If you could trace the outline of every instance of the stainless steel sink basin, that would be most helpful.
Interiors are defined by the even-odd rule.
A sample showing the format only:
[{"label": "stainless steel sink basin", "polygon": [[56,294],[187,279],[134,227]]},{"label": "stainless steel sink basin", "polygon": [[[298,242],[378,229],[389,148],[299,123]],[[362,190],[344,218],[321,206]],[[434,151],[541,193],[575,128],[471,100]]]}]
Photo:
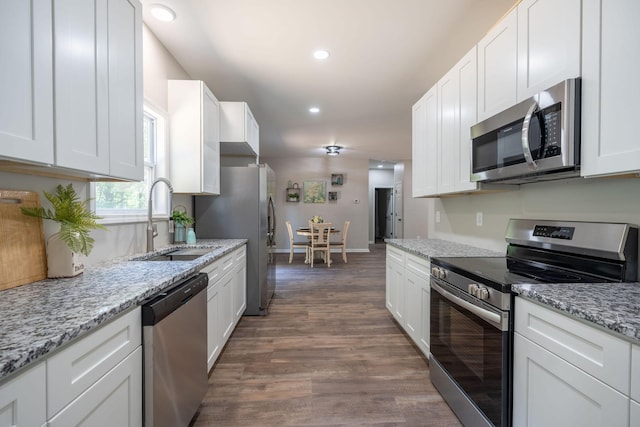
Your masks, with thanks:
[{"label": "stainless steel sink basin", "polygon": [[205,248],[189,248],[181,249],[149,257],[142,257],[133,259],[133,261],[187,261],[196,259],[209,253],[220,248],[218,247],[209,247]]}]

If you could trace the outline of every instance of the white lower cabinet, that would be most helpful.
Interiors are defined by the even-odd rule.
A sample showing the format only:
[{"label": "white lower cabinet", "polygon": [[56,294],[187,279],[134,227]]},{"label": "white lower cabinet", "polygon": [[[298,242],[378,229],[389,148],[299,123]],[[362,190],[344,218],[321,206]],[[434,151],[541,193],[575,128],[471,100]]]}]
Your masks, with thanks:
[{"label": "white lower cabinet", "polygon": [[83,426],[92,427],[109,427],[113,426],[132,427],[138,427],[142,425],[142,348],[138,347],[135,351],[128,356],[107,374],[85,391],[75,400],[49,421],[49,427]]},{"label": "white lower cabinet", "polygon": [[537,304],[518,297],[515,305],[513,426],[543,426],[548,427],[574,425],[587,426],[624,426],[637,425],[629,420],[634,410],[629,397],[631,371],[631,344],[604,331]]},{"label": "white lower cabinet", "polygon": [[0,427],[11,426],[38,426],[47,424],[52,427],[81,426],[125,426],[138,427],[142,425],[142,340],[141,311],[139,307],[99,327],[55,352],[52,356],[36,364],[14,378],[0,385]]},{"label": "white lower cabinet", "polygon": [[211,369],[246,308],[246,244],[212,263],[201,270],[209,275],[209,282],[207,290],[207,339],[208,369]]},{"label": "white lower cabinet", "polygon": [[630,408],[630,420],[629,425],[632,426],[636,426],[640,425],[640,403],[636,401],[632,400],[631,399]]},{"label": "white lower cabinet", "polygon": [[23,426],[35,426],[46,425],[46,366],[44,362],[40,362],[35,365],[16,377],[0,385],[0,427]]},{"label": "white lower cabinet", "polygon": [[386,282],[386,301],[387,309],[393,314],[395,319],[425,355],[429,357],[429,318],[430,310],[429,261],[425,259],[409,253],[405,253],[403,250],[387,245]]}]

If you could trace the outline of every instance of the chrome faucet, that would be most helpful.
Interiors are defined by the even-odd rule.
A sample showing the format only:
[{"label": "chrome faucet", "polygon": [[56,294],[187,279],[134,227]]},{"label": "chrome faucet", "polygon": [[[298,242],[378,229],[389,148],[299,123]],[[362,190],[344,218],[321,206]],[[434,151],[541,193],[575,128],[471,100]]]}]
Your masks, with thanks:
[{"label": "chrome faucet", "polygon": [[[148,203],[148,210],[147,233],[147,252],[150,252],[154,250],[154,244],[153,240],[158,234],[157,229],[157,225],[152,223],[152,197],[154,188],[157,183],[162,182],[166,184],[168,188],[169,192],[169,203],[168,203],[170,212],[169,215],[169,233],[173,235],[173,222],[171,214],[172,204],[172,200],[173,188],[171,183],[167,178],[160,177],[155,180],[150,187]],[[172,241],[169,243],[173,243]]]}]

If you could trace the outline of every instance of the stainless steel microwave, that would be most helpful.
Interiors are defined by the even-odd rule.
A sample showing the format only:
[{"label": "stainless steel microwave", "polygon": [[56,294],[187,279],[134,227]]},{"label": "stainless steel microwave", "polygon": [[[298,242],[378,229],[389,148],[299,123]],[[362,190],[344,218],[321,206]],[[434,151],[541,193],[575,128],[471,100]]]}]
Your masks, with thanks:
[{"label": "stainless steel microwave", "polygon": [[562,82],[525,100],[506,110],[471,127],[471,182],[496,182],[517,184],[530,182],[579,176],[580,162],[580,133],[581,79],[570,79]]}]

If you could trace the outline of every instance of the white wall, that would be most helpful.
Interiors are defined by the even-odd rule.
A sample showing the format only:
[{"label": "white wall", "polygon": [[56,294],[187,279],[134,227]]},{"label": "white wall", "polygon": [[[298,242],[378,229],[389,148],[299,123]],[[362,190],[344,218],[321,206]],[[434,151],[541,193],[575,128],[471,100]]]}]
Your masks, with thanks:
[{"label": "white wall", "polygon": [[411,160],[405,160],[404,165],[403,198],[404,200],[403,208],[404,238],[426,238],[431,237],[428,228],[428,219],[430,215],[430,205],[433,203],[432,199],[416,198],[412,198],[412,164]]},{"label": "white wall", "polygon": [[[614,178],[601,178],[587,179],[577,178],[568,180],[536,183],[523,185],[516,191],[473,195],[427,200],[428,208],[422,215],[427,214],[429,226],[429,237],[445,239],[503,252],[506,246],[504,235],[509,218],[555,219],[564,220],[618,222],[640,225],[640,179]],[[476,224],[476,212],[483,212],[484,225],[479,228]],[[441,214],[441,221],[438,225],[434,220],[437,209]]]},{"label": "white wall", "polygon": [[[275,171],[277,178],[276,204],[276,238],[277,250],[283,252],[289,252],[289,241],[285,221],[289,220],[294,228],[307,225],[309,219],[315,215],[320,215],[327,221],[342,229],[345,220],[350,220],[351,224],[348,232],[347,249],[351,251],[368,251],[368,228],[369,204],[368,181],[369,177],[368,160],[358,160],[348,159],[339,156],[333,157],[326,156],[319,158],[262,158],[261,161],[270,165]],[[292,183],[297,182],[302,190],[304,180],[324,180],[326,184],[327,197],[329,191],[338,191],[338,200],[315,204],[300,202],[286,202],[285,191],[289,179]],[[342,186],[332,186],[330,178],[332,173],[344,173],[344,182]],[[357,205],[353,200],[358,200]]]},{"label": "white wall", "polygon": [[375,188],[387,188],[394,189],[394,170],[381,170],[373,169],[369,171],[369,197],[368,201],[369,205],[369,243],[375,243]]}]

